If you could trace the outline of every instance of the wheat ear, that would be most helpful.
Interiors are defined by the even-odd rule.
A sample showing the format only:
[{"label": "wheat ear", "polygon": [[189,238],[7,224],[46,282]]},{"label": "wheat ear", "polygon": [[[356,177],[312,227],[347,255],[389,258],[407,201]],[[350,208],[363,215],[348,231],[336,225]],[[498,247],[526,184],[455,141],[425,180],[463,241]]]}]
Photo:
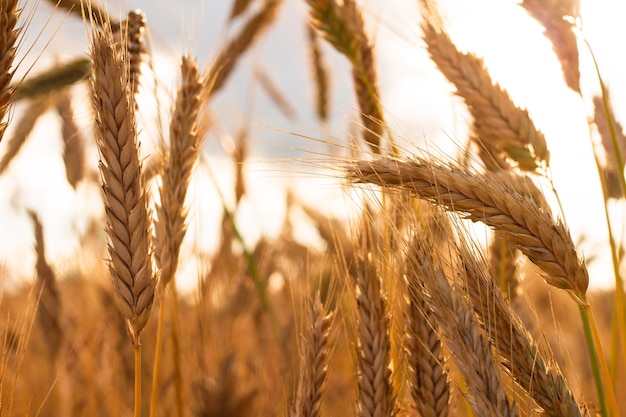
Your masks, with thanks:
[{"label": "wheat ear", "polygon": [[265,0],[265,3],[261,10],[249,19],[237,36],[236,36],[221,49],[214,61],[207,79],[208,94],[209,96],[221,89],[232,72],[239,58],[250,48],[253,43],[261,34],[265,30],[270,26],[276,16],[282,0]]},{"label": "wheat ear", "polygon": [[7,126],[5,119],[14,94],[14,90],[10,85],[14,70],[12,68],[16,52],[16,46],[20,31],[21,30],[16,28],[21,11],[18,7],[18,0],[8,0],[0,2],[0,141],[1,141]]},{"label": "wheat ear", "polygon": [[574,398],[563,375],[555,361],[547,362],[520,320],[505,300],[495,281],[486,274],[487,266],[474,256],[469,249],[461,247],[461,264],[460,269],[464,278],[463,282],[472,304],[486,333],[490,338],[505,369],[522,388],[527,391],[548,416],[581,416],[581,410]]},{"label": "wheat ear", "polygon": [[345,55],[351,63],[353,83],[363,125],[363,139],[370,147],[374,153],[380,153],[380,138],[383,132],[384,120],[381,106],[377,72],[374,60],[374,49],[365,31],[365,27],[361,11],[357,7],[354,0],[346,0],[342,5],[338,5],[335,0],[306,0],[310,6],[310,15],[312,24],[337,51]]},{"label": "wheat ear", "polygon": [[60,325],[61,309],[61,300],[58,289],[56,275],[54,271],[47,260],[43,231],[43,227],[36,213],[29,211],[28,213],[34,225],[35,239],[36,266],[37,285],[40,296],[37,312],[37,317],[44,331],[46,338],[46,344],[49,350],[52,360],[54,360],[60,349],[63,338],[63,333]]},{"label": "wheat ear", "polygon": [[91,61],[87,58],[81,57],[62,64],[56,65],[41,73],[30,77],[16,85],[15,86],[15,94],[14,101],[30,98],[36,98],[43,95],[56,92],[66,87],[87,79],[91,74]]},{"label": "wheat ear", "polygon": [[157,253],[157,262],[161,270],[161,282],[164,287],[170,282],[176,271],[181,244],[186,232],[186,219],[187,211],[184,206],[188,187],[193,168],[197,160],[203,132],[198,131],[198,114],[202,104],[201,95],[203,82],[196,63],[192,58],[183,56],[181,66],[182,84],[177,93],[176,103],[170,126],[170,149],[165,158],[165,166],[160,193],[161,202],[157,207],[157,213],[158,219],[155,225]]},{"label": "wheat ear", "polygon": [[48,110],[52,102],[50,97],[44,96],[36,99],[30,102],[18,121],[15,124],[15,128],[11,137],[6,143],[6,150],[0,161],[0,174],[4,173],[8,168],[30,135],[40,117]]},{"label": "wheat ear", "polygon": [[307,26],[307,30],[309,45],[309,52],[312,68],[313,77],[315,82],[316,106],[317,116],[321,122],[326,122],[328,119],[329,96],[330,84],[330,76],[327,63],[324,58],[318,36],[313,26],[309,23]]},{"label": "wheat ear", "polygon": [[[626,156],[626,137],[623,132],[623,126],[616,120],[611,104],[610,97],[607,90],[606,95],[607,104],[609,103],[608,110],[610,118],[605,111],[602,96],[597,96],[593,97],[594,111],[593,121],[597,128],[600,135],[602,148],[606,156],[605,158],[604,175],[606,179],[607,187],[607,197],[618,199],[625,197],[622,186],[624,171],[623,161]],[[611,131],[615,132],[615,144],[613,141]],[[613,122],[613,130],[609,124],[609,119]]]},{"label": "wheat ear", "polygon": [[497,176],[480,174],[463,168],[436,164],[427,160],[417,158],[413,160],[396,160],[382,158],[377,160],[356,162],[347,175],[355,181],[371,183],[387,187],[395,187],[437,204],[449,211],[457,212],[474,221],[480,221],[495,229],[505,233],[507,240],[516,245],[527,257],[544,271],[546,282],[555,287],[567,290],[580,305],[587,305],[586,294],[589,281],[588,273],[585,263],[578,258],[575,247],[568,231],[562,222],[554,220],[547,205],[538,206],[537,201],[532,196],[516,190],[505,179],[504,173]]},{"label": "wheat ear", "polygon": [[126,320],[133,344],[139,345],[141,332],[150,316],[157,281],[152,269],[152,250],[150,242],[150,216],[147,206],[147,196],[140,180],[141,166],[139,159],[139,147],[135,122],[133,97],[128,87],[129,70],[122,51],[115,45],[110,27],[105,25],[103,29],[93,29],[91,55],[94,71],[93,81],[94,99],[97,127],[97,143],[100,156],[100,170],[103,182],[103,191],[106,209],[109,259],[109,264],[118,305]]},{"label": "wheat ear", "polygon": [[450,351],[456,360],[456,364],[464,378],[469,392],[468,398],[473,410],[477,415],[494,416],[517,416],[516,406],[510,403],[503,388],[499,369],[493,358],[490,344],[484,337],[474,316],[472,309],[463,301],[464,297],[456,288],[452,288],[442,269],[434,265],[424,241],[417,237],[412,243],[407,256],[408,280],[417,282],[409,285],[411,291],[409,296],[419,302],[420,297],[424,299],[428,305],[431,313],[429,317],[434,318],[437,324],[442,330],[443,337]]},{"label": "wheat ear", "polygon": [[516,259],[518,255],[516,247],[507,241],[505,233],[496,230],[489,246],[489,268],[492,278],[498,285],[502,293],[507,300],[513,300],[517,295],[519,284],[519,279],[517,270]]},{"label": "wheat ear", "polygon": [[294,409],[291,413],[292,417],[320,417],[321,399],[326,385],[328,369],[329,340],[334,316],[332,312],[326,313],[318,294],[310,305],[310,317],[311,322],[307,335],[303,338],[300,350],[300,371],[297,394]]},{"label": "wheat ear", "polygon": [[[478,140],[481,148],[488,151],[493,149],[504,154],[517,163],[519,168],[532,171],[549,163],[549,153],[543,133],[537,130],[527,111],[519,108],[514,104],[506,91],[493,82],[482,60],[471,53],[463,53],[459,51],[446,33],[442,29],[435,27],[428,15],[422,26],[429,54],[441,72],[456,88],[456,93],[464,99],[473,118],[474,138]],[[494,158],[498,158],[499,154],[494,154]]]},{"label": "wheat ear", "polygon": [[[408,298],[408,312],[407,316],[408,324],[406,347],[410,371],[410,377],[409,384],[411,396],[421,417],[444,417],[450,414],[450,389],[448,375],[444,367],[445,362],[438,333],[435,329],[439,327],[434,323],[430,323],[427,318],[430,314],[430,310],[424,296],[423,287],[412,288],[420,282],[414,279],[409,279],[407,284],[411,286],[409,293],[413,295]],[[413,271],[409,268],[406,276],[410,276]]]},{"label": "wheat ear", "polygon": [[74,113],[72,107],[71,91],[64,90],[60,95],[56,102],[56,108],[61,120],[61,132],[64,144],[63,153],[63,159],[68,183],[75,189],[85,175],[85,139],[74,118]]},{"label": "wheat ear", "polygon": [[375,264],[375,249],[372,244],[372,236],[367,236],[370,230],[363,227],[365,236],[363,246],[357,262],[356,285],[357,289],[359,369],[358,378],[358,417],[391,417],[397,414],[397,407],[392,384],[392,376],[390,366],[390,319],[386,304],[386,298],[383,292],[382,283]]},{"label": "wheat ear", "polygon": [[[560,5],[556,2],[547,2],[539,0],[523,0],[520,4],[527,12],[531,16],[541,24],[545,29],[544,36],[551,41],[555,54],[560,62],[566,84],[574,91],[580,94],[580,83],[579,54],[576,35],[572,29],[574,25],[565,19],[565,17],[575,17],[580,11],[571,6],[574,2],[564,2]],[[566,3],[570,7],[562,7]]]}]

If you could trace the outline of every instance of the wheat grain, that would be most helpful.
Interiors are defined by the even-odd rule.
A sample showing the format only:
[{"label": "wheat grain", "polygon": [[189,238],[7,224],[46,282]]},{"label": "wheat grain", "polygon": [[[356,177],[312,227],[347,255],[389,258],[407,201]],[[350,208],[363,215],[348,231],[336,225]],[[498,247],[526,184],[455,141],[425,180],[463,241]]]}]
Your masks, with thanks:
[{"label": "wheat grain", "polygon": [[134,114],[134,97],[129,93],[127,60],[123,58],[124,51],[115,46],[110,27],[106,26],[101,30],[93,29],[91,44],[91,55],[94,71],[93,86],[97,128],[97,142],[100,155],[100,170],[102,178],[107,220],[107,232],[109,239],[109,266],[119,308],[126,319],[133,344],[139,345],[141,332],[150,316],[157,280],[152,271],[152,252],[149,235],[150,217],[147,206],[147,196],[140,180],[141,169]]},{"label": "wheat grain", "polygon": [[575,247],[568,231],[561,221],[554,221],[547,205],[541,205],[530,195],[515,190],[511,185],[511,181],[503,181],[505,172],[496,177],[492,174],[482,175],[462,168],[437,164],[418,158],[408,161],[381,158],[377,160],[356,162],[348,172],[348,177],[357,182],[367,182],[387,187],[396,187],[442,206],[447,210],[460,213],[473,221],[480,221],[497,230],[504,232],[508,240],[517,246],[527,257],[544,271],[546,283],[568,291],[579,304],[587,305],[586,295],[589,279],[585,263],[578,258]]}]

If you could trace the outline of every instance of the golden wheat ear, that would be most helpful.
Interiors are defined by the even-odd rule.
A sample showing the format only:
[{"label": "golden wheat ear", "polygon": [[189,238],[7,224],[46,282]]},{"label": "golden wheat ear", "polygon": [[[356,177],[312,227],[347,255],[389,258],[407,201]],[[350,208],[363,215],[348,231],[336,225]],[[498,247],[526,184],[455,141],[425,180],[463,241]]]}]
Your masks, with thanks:
[{"label": "golden wheat ear", "polygon": [[186,218],[187,212],[185,205],[187,190],[193,169],[197,161],[201,140],[205,132],[199,129],[198,122],[198,115],[203,102],[201,95],[204,82],[198,69],[197,63],[189,57],[183,57],[181,65],[182,84],[178,92],[170,126],[170,148],[165,157],[165,165],[160,193],[161,202],[157,207],[157,219],[155,229],[157,250],[156,255],[157,263],[161,271],[161,281],[164,288],[171,281],[175,274],[181,245],[186,232]]},{"label": "golden wheat ear", "polygon": [[308,317],[310,322],[307,334],[303,336],[300,347],[300,373],[295,404],[291,413],[291,417],[320,417],[322,395],[326,387],[328,370],[329,342],[333,322],[334,312],[327,313],[321,302],[319,292],[313,301],[308,303],[310,311]]},{"label": "golden wheat ear", "polygon": [[517,416],[516,404],[508,399],[501,378],[499,369],[492,354],[492,346],[482,333],[471,307],[467,302],[466,297],[458,287],[451,285],[441,265],[435,263],[426,239],[418,235],[411,243],[407,255],[407,276],[410,292],[409,297],[417,303],[427,303],[429,311],[428,317],[436,322],[442,331],[442,337],[467,385],[469,402],[476,415],[503,416]]},{"label": "golden wheat ear", "polygon": [[334,0],[307,0],[310,7],[310,13],[311,23],[336,50],[345,55],[351,64],[353,84],[363,124],[362,135],[364,141],[374,153],[381,153],[381,138],[384,128],[384,121],[379,89],[377,70],[375,64],[375,58],[374,47],[366,32],[363,17],[354,0],[345,0],[341,6]]},{"label": "golden wheat ear", "polygon": [[531,16],[545,28],[544,36],[552,42],[553,50],[560,63],[566,84],[574,91],[580,94],[580,81],[579,54],[576,33],[573,31],[574,25],[570,20],[578,15],[580,7],[580,2],[572,1],[557,2],[537,0],[524,0],[519,4]]},{"label": "golden wheat ear", "polygon": [[9,0],[0,2],[0,141],[1,141],[7,126],[5,119],[14,94],[14,88],[10,86],[14,71],[13,62],[15,57],[17,45],[17,41],[21,30],[16,28],[21,11],[18,7],[18,0]]},{"label": "golden wheat ear", "polygon": [[106,210],[109,260],[109,266],[119,307],[127,321],[132,342],[137,345],[140,341],[140,335],[151,313],[157,281],[152,269],[152,249],[150,241],[150,218],[147,195],[141,181],[141,165],[139,161],[139,147],[136,128],[133,97],[128,86],[129,67],[124,50],[115,44],[110,27],[105,25],[102,29],[92,29],[91,54],[93,73],[94,104],[97,128],[97,143],[100,156],[100,168]]},{"label": "golden wheat ear", "polygon": [[376,184],[388,188],[395,188],[432,202],[451,212],[456,212],[476,222],[481,222],[506,234],[506,239],[512,243],[545,273],[544,279],[549,285],[567,290],[580,305],[588,305],[586,294],[589,282],[588,272],[584,261],[578,258],[576,248],[566,227],[562,222],[554,220],[549,208],[538,195],[534,195],[535,189],[526,187],[520,188],[519,178],[511,175],[507,180],[506,172],[484,175],[456,166],[447,166],[416,157],[412,160],[395,160],[384,158],[378,160],[357,162],[349,169],[348,177],[357,182]]},{"label": "golden wheat ear", "polygon": [[540,350],[498,287],[497,282],[487,274],[488,268],[483,259],[477,257],[469,246],[465,244],[458,249],[460,263],[457,267],[461,276],[461,284],[465,289],[487,337],[491,340],[491,344],[497,347],[496,353],[505,370],[518,385],[525,390],[544,411],[546,415],[582,416],[584,412],[579,406],[554,358],[545,359],[545,355]]},{"label": "golden wheat ear", "polygon": [[473,119],[473,134],[471,138],[475,140],[481,152],[485,152],[490,156],[486,159],[498,163],[503,157],[510,158],[521,170],[534,171],[548,165],[550,156],[543,133],[536,128],[528,112],[515,105],[506,91],[493,82],[482,60],[473,54],[459,51],[446,32],[433,23],[433,18],[427,14],[422,27],[426,44],[431,58],[436,64],[441,73],[456,87],[456,94],[463,98]]},{"label": "golden wheat ear", "polygon": [[[398,412],[398,408],[392,382],[390,327],[390,316],[387,304],[387,298],[377,263],[379,250],[376,246],[368,225],[361,228],[362,234],[360,246],[357,252],[355,281],[358,316],[358,403],[357,408],[359,416],[395,416]],[[368,217],[369,213],[364,213],[364,223]]]}]

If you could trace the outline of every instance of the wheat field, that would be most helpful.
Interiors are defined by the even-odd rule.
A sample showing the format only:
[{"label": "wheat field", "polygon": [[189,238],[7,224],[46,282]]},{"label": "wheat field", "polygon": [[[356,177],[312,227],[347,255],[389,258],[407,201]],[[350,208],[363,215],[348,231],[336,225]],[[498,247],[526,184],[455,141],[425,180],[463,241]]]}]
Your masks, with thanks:
[{"label": "wheat field", "polygon": [[[584,36],[585,7],[575,0],[521,0],[508,9],[537,24],[569,101],[588,110],[579,120],[599,189],[578,191],[587,199],[597,195],[608,236],[597,251],[609,257],[599,259],[573,231],[552,173],[554,138],[536,122],[548,117],[516,101],[515,87],[495,79],[488,61],[456,34],[449,15],[454,2],[414,0],[412,7],[420,12],[408,33],[394,33],[393,18],[379,18],[370,3],[353,0],[233,0],[207,63],[198,58],[194,39],[167,58],[176,72],[176,87],[167,90],[153,46],[160,30],[142,10],[116,10],[113,4],[73,0],[41,2],[0,0],[0,177],[13,191],[4,196],[20,220],[3,238],[7,247],[26,240],[31,256],[4,261],[0,302],[0,416],[377,416],[618,416],[626,411],[626,308],[622,283],[623,233],[614,213],[626,197],[624,174],[626,142],[601,65],[593,65],[594,45]],[[436,73],[447,93],[425,100],[453,102],[462,124],[446,148],[421,133],[395,128],[395,117],[386,103],[384,66],[394,49],[378,37],[377,26],[395,34],[404,54],[412,52]],[[31,38],[49,33],[33,15],[42,9],[65,18],[85,40],[86,49],[75,56],[32,67],[42,55],[28,45]],[[287,56],[264,63],[263,41],[284,18],[298,26],[306,87],[292,92],[271,68],[291,65]],[[52,206],[26,196],[29,182],[57,180],[49,192],[75,196],[69,245],[55,238],[60,228]],[[269,127],[253,110],[237,112],[228,107],[228,96],[242,93],[252,102],[257,92],[284,124]],[[56,177],[34,158],[42,125],[53,116],[59,129],[44,132],[58,144],[37,155],[55,159],[63,174]],[[261,158],[254,152],[267,137],[286,158]],[[275,233],[252,231],[282,210],[286,213]],[[292,175],[307,180],[273,195],[276,179]],[[599,263],[613,284],[605,290],[593,284]],[[350,95],[351,103],[337,103],[338,90]],[[599,93],[589,93],[589,73]],[[318,187],[335,192],[321,199]],[[18,165],[33,175],[19,176]]]}]

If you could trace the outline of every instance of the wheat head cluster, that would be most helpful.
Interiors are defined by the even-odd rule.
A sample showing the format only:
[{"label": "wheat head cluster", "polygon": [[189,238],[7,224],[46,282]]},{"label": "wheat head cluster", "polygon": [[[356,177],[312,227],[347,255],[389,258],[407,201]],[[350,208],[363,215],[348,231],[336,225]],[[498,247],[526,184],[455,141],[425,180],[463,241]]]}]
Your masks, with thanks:
[{"label": "wheat head cluster", "polygon": [[[27,31],[37,31],[30,14],[34,6],[15,0],[0,0],[0,175],[7,175],[43,116],[54,112],[60,122],[59,141],[67,182],[77,194],[88,184],[99,187],[102,211],[80,237],[80,263],[60,265],[51,255],[44,206],[23,209],[33,234],[33,279],[16,279],[6,270],[0,300],[0,416],[282,416],[299,417],[330,416],[617,416],[626,411],[626,313],[622,282],[623,240],[606,216],[616,289],[604,291],[590,289],[588,263],[569,230],[550,173],[550,140],[503,86],[494,81],[482,57],[458,47],[448,30],[445,10],[434,0],[414,0],[421,16],[416,25],[415,49],[423,49],[467,114],[468,137],[458,139],[458,153],[443,159],[423,150],[410,150],[386,122],[389,117],[382,96],[371,11],[357,0],[233,0],[225,25],[233,28],[203,64],[191,52],[177,57],[178,85],[149,155],[142,146],[145,102],[162,105],[147,79],[154,79],[150,17],[138,10],[109,14],[106,4],[76,0],[53,0],[35,5],[83,22],[88,48],[83,55],[16,78],[29,47],[22,41]],[[336,107],[332,102],[333,72],[328,58],[341,59],[348,69],[357,116],[350,131],[311,139],[328,144],[328,154],[301,161],[341,180],[356,214],[346,222],[304,202],[297,193],[287,193],[285,205],[313,227],[322,245],[302,243],[289,216],[279,234],[249,243],[237,213],[250,191],[247,179],[251,138],[239,131],[228,154],[235,176],[233,197],[212,201],[222,214],[216,249],[208,254],[188,243],[195,201],[204,190],[189,185],[207,170],[206,143],[220,124],[211,108],[247,54],[251,53],[283,15],[287,1],[300,3],[312,95],[310,99],[322,133]],[[564,84],[579,100],[592,99],[595,109],[588,122],[605,207],[626,197],[623,158],[626,140],[614,115],[600,65],[594,69],[601,94],[586,98],[580,83],[579,54],[593,53],[580,24],[584,11],[577,0],[523,0],[514,6],[540,24],[561,67]],[[293,118],[294,108],[270,72],[257,70],[254,77],[280,113]],[[198,266],[192,294],[178,294],[182,266],[192,258]],[[78,90],[89,92],[89,99],[79,99]]]}]

